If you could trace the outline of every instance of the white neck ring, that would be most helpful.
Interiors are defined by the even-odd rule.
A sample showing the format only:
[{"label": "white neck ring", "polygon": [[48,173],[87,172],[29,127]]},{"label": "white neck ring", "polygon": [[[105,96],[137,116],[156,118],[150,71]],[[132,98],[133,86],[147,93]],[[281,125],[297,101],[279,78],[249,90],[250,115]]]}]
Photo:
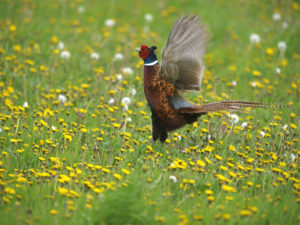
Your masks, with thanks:
[{"label": "white neck ring", "polygon": [[153,61],[154,62],[144,64],[144,66],[150,66],[154,65],[158,63],[158,60],[157,60]]}]

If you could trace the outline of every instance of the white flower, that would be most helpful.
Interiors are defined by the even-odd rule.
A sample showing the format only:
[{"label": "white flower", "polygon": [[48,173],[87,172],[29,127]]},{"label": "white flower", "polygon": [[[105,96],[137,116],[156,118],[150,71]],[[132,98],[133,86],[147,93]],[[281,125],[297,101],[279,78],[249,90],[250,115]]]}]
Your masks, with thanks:
[{"label": "white flower", "polygon": [[237,84],[238,83],[234,80],[233,82],[232,80],[232,86],[236,86]]},{"label": "white flower", "polygon": [[281,41],[277,44],[277,46],[280,52],[284,52],[285,51],[287,46],[285,42]]},{"label": "white flower", "polygon": [[260,36],[258,34],[254,33],[253,32],[250,36],[250,42],[254,44],[258,44],[260,41]]},{"label": "white flower", "polygon": [[83,13],[85,10],[84,6],[78,6],[77,10],[79,13]]},{"label": "white flower", "polygon": [[251,81],[251,85],[252,87],[256,87],[257,85],[255,81],[253,81],[252,83]]},{"label": "white flower", "polygon": [[291,161],[294,162],[296,158],[297,157],[293,154],[289,155],[291,156]]},{"label": "white flower", "polygon": [[117,61],[123,60],[124,57],[122,53],[116,53],[114,57],[114,60]]},{"label": "white flower", "polygon": [[230,121],[233,123],[238,123],[239,119],[238,115],[234,114],[231,114],[230,117]]},{"label": "white flower", "polygon": [[132,68],[128,67],[126,67],[122,69],[123,74],[129,75],[133,74],[133,72]]},{"label": "white flower", "polygon": [[101,57],[100,56],[98,53],[94,52],[92,54],[91,52],[90,58],[96,60],[97,60]]},{"label": "white flower", "polygon": [[148,22],[152,22],[153,21],[153,17],[152,14],[148,13],[147,12],[144,16],[144,19]]},{"label": "white flower", "polygon": [[2,128],[0,126],[0,133],[2,133]]},{"label": "white flower", "polygon": [[124,107],[123,107],[125,111],[128,110],[128,105],[124,105]]},{"label": "white flower", "polygon": [[176,183],[177,182],[177,178],[175,176],[172,175],[168,178],[174,183]]},{"label": "white flower", "polygon": [[243,128],[247,127],[248,123],[247,122],[243,122],[241,125],[242,129]]},{"label": "white flower", "polygon": [[61,103],[65,103],[67,99],[65,95],[60,94],[58,97],[58,101]]},{"label": "white flower", "polygon": [[260,137],[264,137],[265,136],[265,132],[263,131],[260,132]]},{"label": "white flower", "polygon": [[280,74],[281,73],[281,69],[278,67],[277,66],[275,70],[277,74]]},{"label": "white flower", "polygon": [[112,104],[116,101],[112,98],[110,99],[109,100],[108,104]]},{"label": "white flower", "polygon": [[51,128],[51,130],[56,131],[57,130],[55,126],[52,125]]},{"label": "white flower", "polygon": [[132,122],[132,120],[129,116],[128,118],[126,118],[127,123],[128,122]]},{"label": "white flower", "polygon": [[123,77],[122,74],[117,74],[117,78],[118,80],[122,80]]},{"label": "white flower", "polygon": [[136,93],[136,89],[134,88],[132,88],[131,93],[133,95],[137,94]]},{"label": "white flower", "polygon": [[178,142],[179,141],[182,139],[180,135],[178,135],[177,138]]},{"label": "white flower", "polygon": [[288,126],[286,123],[283,127],[283,130],[287,130]]},{"label": "white flower", "polygon": [[285,29],[288,27],[288,23],[287,22],[283,22],[282,24],[282,28]]},{"label": "white flower", "polygon": [[115,21],[112,19],[107,19],[105,22],[105,26],[108,27],[113,27],[115,25]]},{"label": "white flower", "polygon": [[121,101],[123,104],[128,105],[129,105],[131,101],[129,97],[123,97]]},{"label": "white flower", "polygon": [[64,44],[61,40],[58,44],[58,49],[62,50],[64,48]]},{"label": "white flower", "polygon": [[23,105],[24,108],[27,108],[29,106],[27,101],[25,101]]},{"label": "white flower", "polygon": [[274,21],[278,21],[281,20],[281,15],[278,13],[274,13],[272,16],[272,17]]},{"label": "white flower", "polygon": [[71,56],[70,52],[66,50],[65,50],[61,52],[60,57],[63,59],[69,59]]}]

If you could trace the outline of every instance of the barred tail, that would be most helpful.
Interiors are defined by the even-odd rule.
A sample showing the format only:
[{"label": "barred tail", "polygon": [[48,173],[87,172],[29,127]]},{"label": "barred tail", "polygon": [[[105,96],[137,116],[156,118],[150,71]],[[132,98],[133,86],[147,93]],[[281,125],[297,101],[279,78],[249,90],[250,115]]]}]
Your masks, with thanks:
[{"label": "barred tail", "polygon": [[263,103],[257,102],[234,100],[227,100],[229,101],[224,101],[197,106],[189,107],[183,107],[179,109],[180,114],[181,113],[204,113],[220,111],[224,110],[233,111],[237,111],[242,110],[242,109],[247,107],[258,108],[281,108],[286,107],[286,105],[270,104]]}]

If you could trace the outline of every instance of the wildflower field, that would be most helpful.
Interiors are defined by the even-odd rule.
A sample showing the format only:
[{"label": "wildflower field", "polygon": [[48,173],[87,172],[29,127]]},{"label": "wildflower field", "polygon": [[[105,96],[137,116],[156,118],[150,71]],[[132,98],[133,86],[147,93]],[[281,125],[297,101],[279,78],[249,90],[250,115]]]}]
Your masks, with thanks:
[{"label": "wildflower field", "polygon": [[[81,0],[72,1],[62,0],[41,1],[37,0],[0,0],[0,225],[19,224],[181,224],[300,224],[299,134],[300,130],[300,2],[295,0],[280,1],[204,0],[191,1],[183,0],[170,1],[114,0],[109,1]],[[169,134],[166,144],[154,143],[151,138],[151,114],[143,94],[143,63],[133,50],[143,44],[157,45],[159,57],[172,26],[178,17],[188,14],[201,16],[211,37],[204,60],[206,67],[201,92],[185,93],[185,97],[198,104],[230,99],[247,100],[284,105],[288,107],[265,109],[247,109],[242,112],[223,112],[213,113],[200,117],[197,122]]]}]

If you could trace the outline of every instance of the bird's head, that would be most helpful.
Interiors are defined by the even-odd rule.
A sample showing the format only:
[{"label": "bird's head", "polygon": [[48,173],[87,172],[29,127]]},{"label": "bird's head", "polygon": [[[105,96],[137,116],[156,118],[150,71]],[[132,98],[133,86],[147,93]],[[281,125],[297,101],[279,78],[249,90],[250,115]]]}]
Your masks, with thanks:
[{"label": "bird's head", "polygon": [[154,46],[153,45],[150,49],[147,45],[142,45],[141,47],[134,49],[139,52],[139,56],[143,59],[145,59],[150,55],[152,54],[150,53],[154,53],[154,50],[158,47]]},{"label": "bird's head", "polygon": [[140,48],[134,49],[139,52],[139,56],[144,60],[144,65],[147,66],[151,66],[156,64],[157,63],[158,63],[156,55],[154,52],[157,47],[156,46],[152,46],[150,49],[147,45],[142,45]]}]

